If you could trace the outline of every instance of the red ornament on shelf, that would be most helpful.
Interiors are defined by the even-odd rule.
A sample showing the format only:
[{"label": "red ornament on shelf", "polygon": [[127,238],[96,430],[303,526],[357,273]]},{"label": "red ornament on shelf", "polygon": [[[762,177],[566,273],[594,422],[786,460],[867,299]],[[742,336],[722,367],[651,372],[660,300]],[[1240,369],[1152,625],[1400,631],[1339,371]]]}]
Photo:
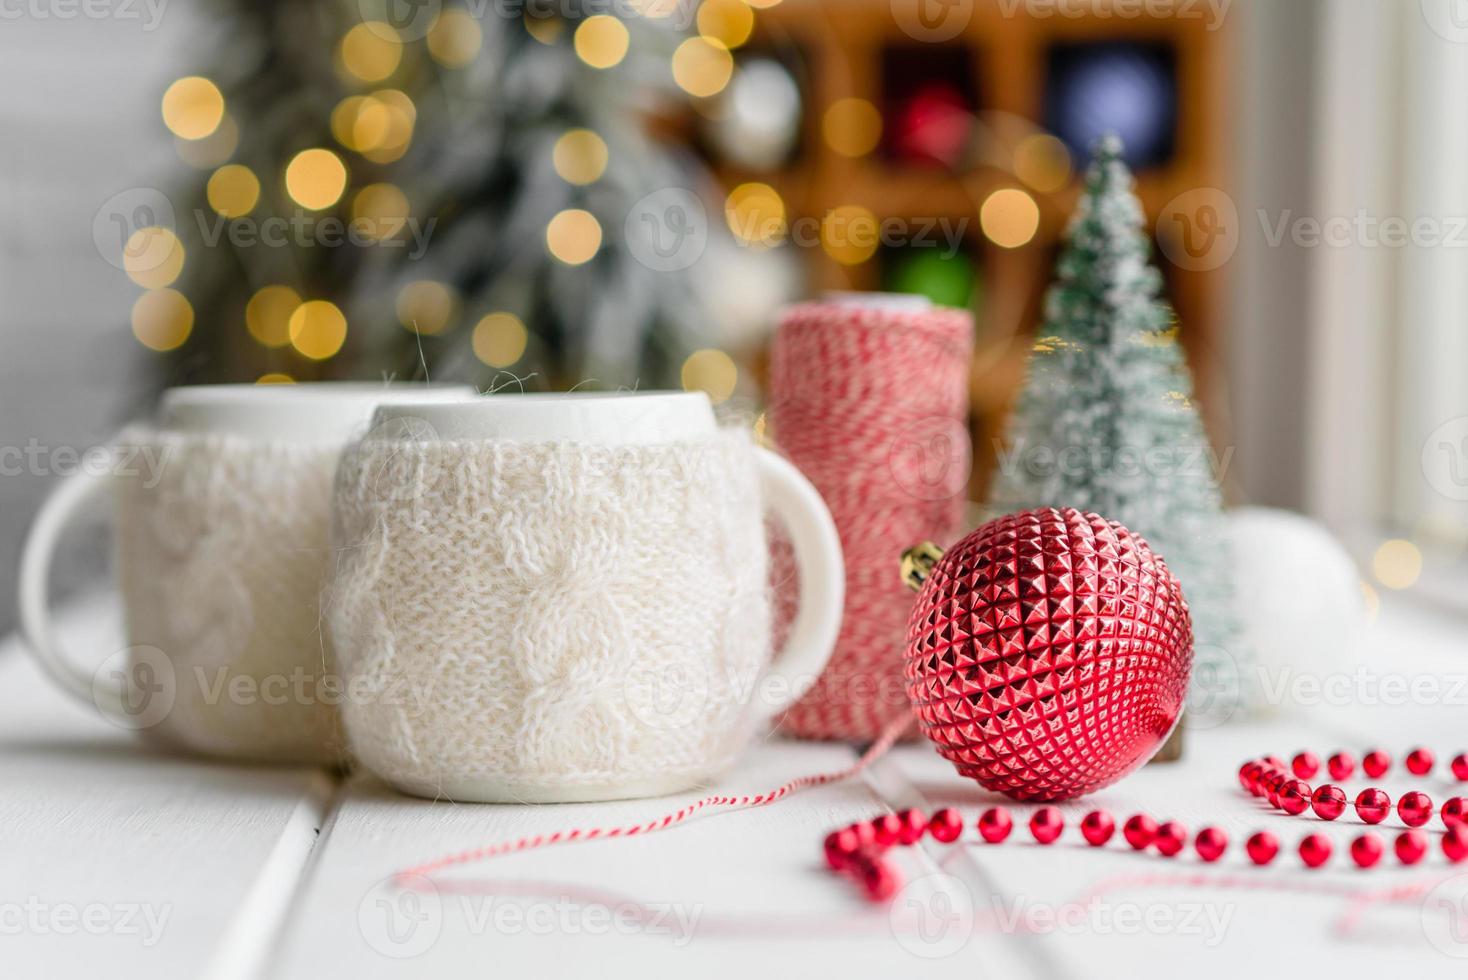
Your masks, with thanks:
[{"label": "red ornament on shelf", "polygon": [[987,788],[1027,802],[1069,799],[1109,785],[1145,762],[1161,746],[1180,717],[1192,660],[1192,630],[1187,606],[1177,581],[1142,539],[1114,521],[1072,509],[1043,509],[1010,515],[981,526],[945,554],[929,543],[904,554],[904,578],[921,591],[909,621],[906,661],[907,692],[922,730],[961,773]]}]

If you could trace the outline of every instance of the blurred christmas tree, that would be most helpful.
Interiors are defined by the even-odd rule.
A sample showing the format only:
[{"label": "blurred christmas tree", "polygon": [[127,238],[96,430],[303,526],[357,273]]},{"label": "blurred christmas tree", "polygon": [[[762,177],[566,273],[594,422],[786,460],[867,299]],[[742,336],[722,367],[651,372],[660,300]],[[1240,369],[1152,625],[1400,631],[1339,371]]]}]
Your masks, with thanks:
[{"label": "blurred christmas tree", "polygon": [[[645,112],[678,71],[680,0],[557,1],[554,14],[537,15],[538,3],[497,0],[460,8],[434,0],[217,0],[218,51],[206,75],[176,82],[164,98],[164,115],[185,159],[209,175],[175,211],[182,276],[174,286],[193,308],[193,328],[155,324],[138,334],[178,348],[170,382],[343,377],[449,378],[491,385],[502,367],[542,388],[667,384],[706,328],[706,264],[656,261],[665,235],[680,235],[690,218],[679,205],[703,179],[689,163],[649,137]],[[178,302],[153,297],[144,313],[183,318]],[[717,51],[710,45],[703,71],[721,71]]]},{"label": "blurred christmas tree", "polygon": [[1072,506],[1116,520],[1143,536],[1162,555],[1182,585],[1193,616],[1196,650],[1191,711],[1195,718],[1226,719],[1245,699],[1251,659],[1238,622],[1216,461],[1196,411],[1171,309],[1160,299],[1161,275],[1148,264],[1150,243],[1119,139],[1105,138],[1098,143],[1058,267],[1058,280],[1047,295],[1044,318],[993,495],[993,507],[1001,513],[1041,506]]}]

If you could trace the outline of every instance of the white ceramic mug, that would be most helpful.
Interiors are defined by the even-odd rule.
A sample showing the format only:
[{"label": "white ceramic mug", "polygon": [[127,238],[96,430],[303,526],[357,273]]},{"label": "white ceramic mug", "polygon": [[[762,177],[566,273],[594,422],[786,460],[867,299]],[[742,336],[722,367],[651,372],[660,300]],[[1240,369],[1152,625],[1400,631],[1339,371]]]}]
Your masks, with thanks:
[{"label": "white ceramic mug", "polygon": [[[163,393],[156,424],[130,426],[115,440],[108,467],[66,479],[39,510],[22,555],[18,606],[27,646],[61,688],[98,707],[110,720],[187,749],[221,756],[299,762],[325,762],[340,759],[339,722],[329,656],[319,629],[319,588],[328,560],[326,544],[332,481],[341,447],[362,434],[379,404],[395,401],[463,400],[473,389],[355,383],[183,386]],[[55,550],[66,527],[80,512],[98,506],[111,496],[116,578],[123,601],[128,640],[94,668],[64,654],[52,625],[47,584]]]},{"label": "white ceramic mug", "polygon": [[[343,715],[353,757],[406,793],[473,801],[569,802],[661,795],[708,782],[729,766],[755,730],[798,699],[821,672],[839,633],[844,585],[840,544],[832,519],[816,491],[788,462],[754,444],[747,430],[720,429],[703,393],[495,395],[450,405],[392,405],[379,408],[370,435],[342,455],[331,540],[338,557],[323,605],[343,679],[366,696],[346,700]],[[783,650],[771,657],[765,509],[786,525],[797,557],[801,605]]]}]

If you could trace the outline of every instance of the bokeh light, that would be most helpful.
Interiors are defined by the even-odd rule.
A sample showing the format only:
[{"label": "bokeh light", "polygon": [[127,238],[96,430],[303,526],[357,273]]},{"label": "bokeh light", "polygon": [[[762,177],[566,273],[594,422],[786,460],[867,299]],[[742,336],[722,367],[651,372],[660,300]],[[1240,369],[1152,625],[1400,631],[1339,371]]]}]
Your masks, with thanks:
[{"label": "bokeh light", "polygon": [[1063,142],[1053,135],[1042,133],[1035,133],[1021,140],[1014,152],[1014,171],[1022,180],[1039,191],[1048,193],[1060,190],[1069,182],[1073,170],[1069,151]]},{"label": "bokeh light", "polygon": [[574,49],[581,60],[593,68],[605,69],[615,66],[623,60],[628,50],[630,39],[626,26],[616,17],[604,13],[585,18],[578,26],[574,35]]},{"label": "bokeh light", "polygon": [[223,217],[234,218],[246,215],[255,207],[260,195],[260,184],[258,178],[247,166],[232,164],[220,168],[212,174],[207,184],[206,193],[210,206]]},{"label": "bokeh light", "polygon": [[124,244],[123,259],[125,273],[137,284],[148,289],[161,289],[172,284],[181,274],[185,259],[185,251],[180,241],[172,230],[159,226],[150,226],[136,230]]},{"label": "bokeh light", "polygon": [[430,280],[420,280],[408,283],[401,288],[396,299],[395,309],[399,322],[405,329],[427,335],[434,335],[443,331],[449,324],[456,313],[458,300],[454,291],[443,283]]},{"label": "bokeh light", "polygon": [[1040,213],[1037,203],[1026,191],[1016,188],[1002,188],[992,193],[983,203],[980,210],[980,225],[985,235],[996,244],[1005,248],[1018,248],[1030,242],[1034,237],[1039,227]]},{"label": "bokeh light", "polygon": [[829,106],[823,117],[823,137],[832,150],[847,157],[859,157],[870,153],[879,143],[882,132],[882,119],[879,110],[868,100],[854,97],[838,99]]},{"label": "bokeh light", "polygon": [[870,259],[879,244],[879,223],[877,217],[870,209],[857,205],[844,205],[832,209],[822,221],[821,230],[822,247],[831,258],[844,265],[856,265]]},{"label": "bokeh light", "polygon": [[191,166],[201,170],[210,170],[227,162],[233,155],[238,146],[239,138],[238,125],[229,113],[225,114],[218,127],[207,136],[199,140],[175,139],[175,148],[181,160]]},{"label": "bokeh light", "polygon": [[706,37],[717,40],[730,49],[737,48],[748,40],[754,28],[754,15],[750,6],[743,0],[703,0],[697,11],[696,22],[699,32]]},{"label": "bokeh light", "polygon": [[352,221],[358,222],[367,236],[375,240],[389,239],[401,233],[407,223],[410,213],[409,202],[404,192],[391,183],[380,182],[363,187],[353,198],[351,206]]},{"label": "bokeh light", "polygon": [[572,129],[558,138],[553,149],[553,165],[558,175],[571,184],[584,185],[598,180],[604,172],[608,162],[609,152],[606,144],[599,135],[588,129]]},{"label": "bokeh light", "polygon": [[720,42],[701,37],[691,37],[682,42],[675,51],[672,60],[672,74],[677,85],[692,96],[705,98],[715,96],[727,86],[732,76],[734,62],[729,50]]},{"label": "bokeh light", "polygon": [[291,375],[280,372],[269,372],[260,376],[255,383],[259,385],[284,384],[294,384],[295,380]]},{"label": "bokeh light", "polygon": [[271,285],[262,288],[255,293],[246,304],[245,319],[247,330],[258,343],[272,349],[283,347],[290,343],[290,317],[301,304],[301,299],[294,289],[283,285]]},{"label": "bokeh light", "polygon": [[291,344],[298,353],[312,360],[324,360],[336,354],[342,348],[347,332],[347,321],[340,309],[331,302],[323,300],[313,300],[300,304],[289,317],[289,337]]},{"label": "bokeh light", "polygon": [[185,140],[202,140],[217,129],[224,117],[225,103],[222,93],[211,80],[198,76],[191,76],[175,80],[165,92],[162,101],[162,113],[165,124],[172,133]]},{"label": "bokeh light", "polygon": [[181,346],[190,336],[194,320],[194,312],[190,303],[181,293],[171,288],[147,291],[135,301],[131,313],[131,328],[136,339],[151,350],[162,352],[173,350]]},{"label": "bokeh light", "polygon": [[546,241],[549,252],[558,260],[569,265],[581,265],[595,256],[601,245],[602,231],[600,224],[591,213],[580,209],[568,209],[560,212],[551,219],[546,230]]},{"label": "bokeh light", "polygon": [[347,175],[345,165],[335,153],[320,147],[299,152],[287,166],[285,177],[286,189],[291,198],[302,207],[312,210],[320,210],[330,207],[340,199],[346,187]]},{"label": "bokeh light", "polygon": [[697,350],[687,358],[681,367],[681,380],[683,388],[688,391],[704,391],[715,405],[726,401],[734,392],[738,378],[737,367],[727,353],[716,349]]},{"label": "bokeh light", "polygon": [[469,64],[478,54],[482,46],[482,33],[479,24],[467,10],[453,9],[442,12],[436,19],[427,36],[427,44],[431,56],[445,67],[456,68]]},{"label": "bokeh light", "polygon": [[1401,539],[1393,539],[1383,542],[1377,549],[1372,560],[1373,572],[1378,582],[1387,588],[1395,590],[1407,589],[1416,583],[1421,574],[1423,561],[1421,552],[1413,542]]},{"label": "bokeh light", "polygon": [[779,243],[785,236],[787,229],[787,211],[784,201],[774,188],[765,183],[749,182],[735,187],[729,194],[725,203],[725,217],[731,231],[740,243],[761,247],[769,247]]},{"label": "bokeh light", "polygon": [[528,333],[522,321],[514,314],[502,311],[488,314],[477,323],[472,334],[472,346],[475,356],[486,365],[498,368],[508,367],[516,362],[523,356],[528,340]]},{"label": "bokeh light", "polygon": [[363,82],[376,82],[384,80],[396,70],[402,58],[402,45],[394,28],[385,22],[365,22],[355,26],[345,34],[339,46],[340,65],[351,76]]},{"label": "bokeh light", "polygon": [[[411,141],[417,113],[416,107],[409,96],[397,89],[385,89],[372,92],[370,99],[385,110],[387,125],[385,133],[369,145],[364,145],[360,151],[367,159],[377,163],[390,163],[399,159],[406,153]],[[359,137],[367,135],[359,132]]]},{"label": "bokeh light", "polygon": [[541,17],[526,12],[523,19],[527,32],[536,40],[542,44],[547,45],[554,45],[562,34],[565,26],[564,22],[560,17],[552,15]]}]

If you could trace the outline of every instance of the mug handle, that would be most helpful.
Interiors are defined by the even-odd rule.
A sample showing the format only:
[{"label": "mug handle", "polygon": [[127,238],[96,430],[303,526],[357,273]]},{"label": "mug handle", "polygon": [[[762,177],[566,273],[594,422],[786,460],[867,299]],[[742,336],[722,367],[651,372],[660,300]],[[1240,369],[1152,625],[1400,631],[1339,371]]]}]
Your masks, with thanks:
[{"label": "mug handle", "polygon": [[54,681],[70,694],[114,717],[123,707],[123,687],[115,678],[107,681],[83,669],[62,654],[50,613],[48,590],[50,574],[57,545],[64,531],[78,513],[95,507],[113,486],[111,467],[101,472],[80,472],[66,478],[46,500],[35,517],[25,542],[19,571],[18,606],[21,632],[25,639],[25,646]]},{"label": "mug handle", "polygon": [[783,678],[784,697],[772,697],[762,708],[770,718],[795,704],[814,684],[834,650],[842,620],[845,585],[844,563],[840,540],[832,517],[817,490],[791,463],[768,449],[757,449],[762,492],[767,506],[780,518],[793,545],[801,600],[784,649],[775,656],[764,676]]}]

